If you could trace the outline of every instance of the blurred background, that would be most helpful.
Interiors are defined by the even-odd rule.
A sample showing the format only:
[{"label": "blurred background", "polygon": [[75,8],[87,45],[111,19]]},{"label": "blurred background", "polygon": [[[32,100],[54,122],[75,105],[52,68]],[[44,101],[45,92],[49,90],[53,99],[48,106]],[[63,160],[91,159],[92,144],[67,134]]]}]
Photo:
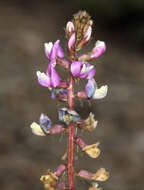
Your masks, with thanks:
[{"label": "blurred background", "polygon": [[[95,78],[99,85],[108,84],[109,88],[108,96],[104,100],[88,102],[84,101],[83,105],[78,101],[76,101],[75,108],[85,119],[91,111],[95,113],[95,117],[99,122],[97,129],[92,134],[82,133],[88,145],[98,141],[102,142],[100,147],[102,151],[101,156],[95,160],[90,159],[79,151],[79,160],[76,160],[76,165],[78,169],[87,169],[94,172],[101,167],[105,167],[110,172],[111,176],[109,180],[99,185],[108,190],[140,190],[144,189],[144,167],[143,163],[144,157],[144,113],[143,109],[144,105],[144,53],[144,0],[103,0],[99,1],[93,0],[42,0],[1,0],[0,3],[0,109],[0,124],[1,128],[0,137],[0,190],[28,190],[32,189],[39,190],[43,189],[43,186],[39,179],[42,174],[50,167],[53,171],[61,162],[61,157],[65,153],[67,140],[65,136],[43,137],[34,136],[31,132],[29,125],[34,121],[37,122],[41,113],[45,113],[52,119],[53,123],[58,123],[57,110],[60,107],[64,107],[64,104],[51,100],[49,91],[45,88],[38,85],[36,75],[36,70],[45,71],[48,61],[44,54],[43,43],[60,39],[62,46],[66,52],[66,43],[64,29],[67,23],[78,10],[84,10],[88,11],[94,21],[93,38],[90,45],[86,50],[87,51],[93,47],[96,40],[101,40],[106,42],[107,50],[105,54],[100,58],[96,60],[96,66],[97,72]],[[78,184],[77,189],[87,190],[89,185],[86,181],[78,180]]]}]

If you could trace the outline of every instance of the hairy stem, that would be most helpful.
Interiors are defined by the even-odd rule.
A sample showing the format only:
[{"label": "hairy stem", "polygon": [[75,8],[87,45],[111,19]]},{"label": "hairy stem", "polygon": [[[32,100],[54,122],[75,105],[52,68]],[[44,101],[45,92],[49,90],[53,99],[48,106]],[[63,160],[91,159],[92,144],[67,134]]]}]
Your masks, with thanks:
[{"label": "hairy stem", "polygon": [[[74,141],[75,127],[74,123],[70,123],[69,125],[68,140],[68,182],[69,190],[74,190]],[[74,105],[74,81],[73,77],[70,72],[69,84],[68,91],[68,108],[72,110]]]}]

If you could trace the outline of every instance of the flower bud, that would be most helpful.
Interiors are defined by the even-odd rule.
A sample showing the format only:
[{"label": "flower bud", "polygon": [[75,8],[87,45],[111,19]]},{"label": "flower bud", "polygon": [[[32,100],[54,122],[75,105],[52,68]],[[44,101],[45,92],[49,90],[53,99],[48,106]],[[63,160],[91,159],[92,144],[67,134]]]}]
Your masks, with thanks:
[{"label": "flower bud", "polygon": [[74,26],[73,22],[69,21],[66,26],[66,31],[69,37],[71,36],[75,29]]},{"label": "flower bud", "polygon": [[91,36],[92,31],[92,27],[90,25],[84,35],[85,43],[89,41]]},{"label": "flower bud", "polygon": [[69,39],[68,42],[68,47],[69,51],[73,51],[75,44],[76,40],[75,33],[73,33]]}]

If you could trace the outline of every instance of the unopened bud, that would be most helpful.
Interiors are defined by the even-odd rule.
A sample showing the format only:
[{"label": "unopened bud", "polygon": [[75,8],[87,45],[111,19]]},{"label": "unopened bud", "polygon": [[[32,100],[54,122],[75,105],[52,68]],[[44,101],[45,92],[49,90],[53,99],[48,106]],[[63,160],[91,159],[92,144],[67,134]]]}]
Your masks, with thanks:
[{"label": "unopened bud", "polygon": [[75,29],[74,26],[73,22],[69,21],[66,26],[66,31],[69,37],[71,36]]},{"label": "unopened bud", "polygon": [[106,172],[105,168],[100,168],[94,175],[93,173],[92,180],[99,181],[105,181],[109,178],[109,174],[110,173]]},{"label": "unopened bud", "polygon": [[89,41],[91,36],[92,31],[92,27],[90,25],[84,35],[84,37],[85,43]]},{"label": "unopened bud", "polygon": [[76,40],[75,33],[73,33],[69,39],[68,43],[68,47],[69,51],[71,51],[75,48],[74,47]]}]

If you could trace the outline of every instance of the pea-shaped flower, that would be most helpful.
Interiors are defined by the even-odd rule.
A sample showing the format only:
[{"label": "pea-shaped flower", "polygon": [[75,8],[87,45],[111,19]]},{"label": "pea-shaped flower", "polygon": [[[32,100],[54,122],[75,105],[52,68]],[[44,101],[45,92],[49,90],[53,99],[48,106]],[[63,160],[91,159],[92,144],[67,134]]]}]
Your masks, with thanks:
[{"label": "pea-shaped flower", "polygon": [[51,120],[48,118],[49,117],[44,114],[41,114],[40,116],[40,120],[38,125],[36,122],[34,122],[32,123],[30,127],[31,127],[32,131],[35,135],[42,136],[46,136],[46,134],[49,134],[49,130],[50,130],[52,125]]},{"label": "pea-shaped flower", "polygon": [[98,88],[96,83],[94,79],[92,79],[88,80],[88,83],[86,84],[85,91],[89,99],[90,98],[97,99],[101,99],[105,97],[106,97],[108,89],[108,86],[106,85],[100,86],[102,87]]},{"label": "pea-shaped flower", "polygon": [[48,66],[46,73],[42,73],[39,71],[38,70],[36,74],[37,74],[38,81],[41,86],[48,87],[54,87],[54,88],[58,86],[60,83],[60,78],[58,74],[55,69],[56,63],[55,61],[51,61],[51,62]]},{"label": "pea-shaped flower", "polygon": [[67,124],[69,124],[71,122],[78,122],[80,120],[80,116],[79,115],[76,111],[67,109],[68,108],[60,108],[58,111],[58,116],[59,120]]},{"label": "pea-shaped flower", "polygon": [[93,78],[96,72],[94,66],[89,64],[90,63],[85,63],[78,61],[73,61],[71,65],[71,72],[74,77],[83,78],[89,79]]},{"label": "pea-shaped flower", "polygon": [[64,53],[63,50],[59,44],[60,42],[60,40],[58,40],[53,44],[52,42],[46,43],[44,43],[45,51],[45,55],[49,58],[47,59],[54,60],[57,58],[55,57],[63,58],[64,57]]}]

